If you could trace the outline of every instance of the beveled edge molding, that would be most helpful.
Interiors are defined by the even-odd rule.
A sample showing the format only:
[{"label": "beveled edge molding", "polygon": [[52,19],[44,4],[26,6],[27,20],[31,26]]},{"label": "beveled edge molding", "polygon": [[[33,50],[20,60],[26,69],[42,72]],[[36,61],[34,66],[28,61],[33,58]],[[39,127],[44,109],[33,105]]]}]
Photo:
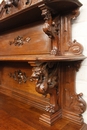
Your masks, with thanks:
[{"label": "beveled edge molding", "polygon": [[26,76],[26,73],[21,71],[22,70],[16,70],[18,71],[14,71],[14,73],[10,72],[9,75],[9,77],[14,79],[14,81],[16,81],[20,84],[25,83],[30,79],[28,78],[30,77]]},{"label": "beveled edge molding", "polygon": [[9,42],[10,45],[14,44],[16,46],[21,46],[25,44],[25,43],[29,43],[30,39],[31,41],[30,37],[23,38],[22,36],[16,36],[18,37],[14,38],[14,40]]}]

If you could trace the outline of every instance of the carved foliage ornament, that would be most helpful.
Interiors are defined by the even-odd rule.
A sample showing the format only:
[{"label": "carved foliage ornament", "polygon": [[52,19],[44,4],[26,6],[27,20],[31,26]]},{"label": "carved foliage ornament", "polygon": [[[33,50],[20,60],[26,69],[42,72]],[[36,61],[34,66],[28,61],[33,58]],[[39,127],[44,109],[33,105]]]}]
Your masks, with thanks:
[{"label": "carved foliage ornament", "polygon": [[13,72],[15,73],[11,73],[8,75],[20,84],[23,83],[26,83],[28,79],[28,76],[26,76],[26,73],[21,71],[22,70],[18,70],[18,71]]},{"label": "carved foliage ornament", "polygon": [[30,40],[30,38],[29,37],[25,38],[21,37],[23,36],[18,36],[13,40],[15,41],[10,41],[10,45],[14,44],[16,46],[20,46],[24,44],[29,42]]},{"label": "carved foliage ornament", "polygon": [[57,78],[58,70],[57,72],[58,67],[57,69],[57,64],[53,63],[45,63],[43,64],[42,64],[39,66],[33,68],[32,72],[33,72],[30,79],[32,81],[36,81],[36,88],[35,88],[38,93],[45,95],[50,92],[48,91],[53,88],[56,88],[57,86]]}]

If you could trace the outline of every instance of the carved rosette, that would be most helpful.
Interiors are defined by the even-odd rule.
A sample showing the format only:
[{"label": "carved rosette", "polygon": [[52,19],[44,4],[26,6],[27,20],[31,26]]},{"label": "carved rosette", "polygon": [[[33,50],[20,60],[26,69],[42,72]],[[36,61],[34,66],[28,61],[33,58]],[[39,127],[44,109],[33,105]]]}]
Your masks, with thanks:
[{"label": "carved rosette", "polygon": [[41,64],[40,66],[34,67],[32,71],[34,72],[32,74],[30,80],[33,81],[35,80],[36,82],[36,88],[35,88],[38,93],[45,95],[50,92],[48,91],[53,88],[57,87],[57,74],[58,70],[57,72],[57,67],[55,67],[56,65],[52,63],[51,64],[53,65],[49,65],[49,63],[44,63],[46,64]]}]

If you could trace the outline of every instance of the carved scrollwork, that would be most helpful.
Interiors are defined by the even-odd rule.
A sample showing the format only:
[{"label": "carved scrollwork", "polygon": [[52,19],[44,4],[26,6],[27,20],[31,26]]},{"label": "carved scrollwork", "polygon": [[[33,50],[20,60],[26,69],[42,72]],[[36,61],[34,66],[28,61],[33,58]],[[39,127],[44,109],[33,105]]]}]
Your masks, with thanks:
[{"label": "carved scrollwork", "polygon": [[57,68],[56,66],[55,68],[56,64],[50,65],[47,63],[43,64],[39,65],[41,66],[35,67],[34,67],[32,71],[33,71],[33,72],[30,79],[32,81],[34,81],[35,79],[36,83],[36,88],[35,88],[38,93],[45,95],[50,92],[49,91],[49,90],[56,87],[57,85]]},{"label": "carved scrollwork", "polygon": [[19,71],[15,71],[14,73],[9,73],[9,76],[19,83],[19,84],[24,83],[26,83],[28,79],[28,76],[26,76],[26,73],[21,71],[22,70],[17,70]]},{"label": "carved scrollwork", "polygon": [[79,94],[78,94],[73,97],[71,97],[72,101],[70,107],[74,109],[77,113],[81,114],[85,112],[86,108],[86,103],[83,99],[82,96],[84,95],[81,93]]},{"label": "carved scrollwork", "polygon": [[16,46],[20,46],[24,44],[29,42],[30,40],[30,38],[29,37],[25,38],[21,37],[23,36],[19,36],[15,38],[14,41],[10,41],[10,45],[14,44]]},{"label": "carved scrollwork", "polygon": [[82,45],[75,40],[73,42],[69,42],[69,52],[75,55],[81,55],[83,51],[83,49]]},{"label": "carved scrollwork", "polygon": [[69,109],[75,112],[76,113],[81,114],[85,112],[86,108],[86,103],[83,99],[82,96],[84,95],[82,93],[78,94],[71,95],[71,94],[68,89],[65,89],[66,94],[68,97],[67,96],[68,100],[67,105],[68,109]]}]

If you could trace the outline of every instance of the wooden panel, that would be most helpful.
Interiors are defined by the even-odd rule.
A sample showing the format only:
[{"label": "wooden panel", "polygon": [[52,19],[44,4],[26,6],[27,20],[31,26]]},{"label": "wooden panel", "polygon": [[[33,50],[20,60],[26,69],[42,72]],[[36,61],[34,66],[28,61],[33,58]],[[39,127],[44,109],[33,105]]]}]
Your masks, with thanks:
[{"label": "wooden panel", "polygon": [[40,23],[36,23],[36,24],[29,26],[27,26],[21,29],[16,30],[18,31],[11,32],[7,34],[4,34],[0,36],[0,55],[13,55],[18,54],[16,55],[21,54],[41,54],[45,53],[45,54],[50,52],[51,48],[51,42],[49,37],[48,39],[48,36],[43,32],[42,25],[44,24]]},{"label": "wooden panel", "polygon": [[[3,86],[3,87],[11,90],[12,91],[16,91],[21,92],[19,91],[27,92],[33,94],[37,94],[35,95],[42,96],[39,94],[35,91],[35,86],[34,82],[32,82],[31,83],[30,78],[32,71],[32,67],[30,67],[28,63],[24,63],[22,62],[18,63],[14,63],[10,62],[11,63],[4,62],[6,63],[2,64],[3,66],[1,72],[1,86]],[[18,72],[19,70],[23,73],[25,73],[26,77],[25,75],[26,79],[25,77],[26,82],[24,84],[24,81],[20,79],[19,80],[16,74],[16,78],[15,75],[15,72]],[[18,80],[14,80],[14,78],[10,77],[11,75],[9,74],[11,74]],[[21,80],[21,84],[20,82]]]},{"label": "wooden panel", "polygon": [[[35,91],[35,83],[30,81],[30,79],[32,68],[28,63],[24,62],[25,63],[21,62],[15,63],[16,62],[12,62],[6,63],[8,62],[3,62],[2,64],[1,62],[0,73],[0,92],[9,96],[22,102],[33,106],[40,109],[45,110],[46,107],[49,103],[49,94],[46,98],[44,97],[40,94]],[[19,74],[20,76],[19,71],[21,72],[21,76],[20,78]],[[22,79],[24,79],[23,77],[25,76],[25,80]],[[26,82],[23,81],[27,80],[26,81]]]}]

